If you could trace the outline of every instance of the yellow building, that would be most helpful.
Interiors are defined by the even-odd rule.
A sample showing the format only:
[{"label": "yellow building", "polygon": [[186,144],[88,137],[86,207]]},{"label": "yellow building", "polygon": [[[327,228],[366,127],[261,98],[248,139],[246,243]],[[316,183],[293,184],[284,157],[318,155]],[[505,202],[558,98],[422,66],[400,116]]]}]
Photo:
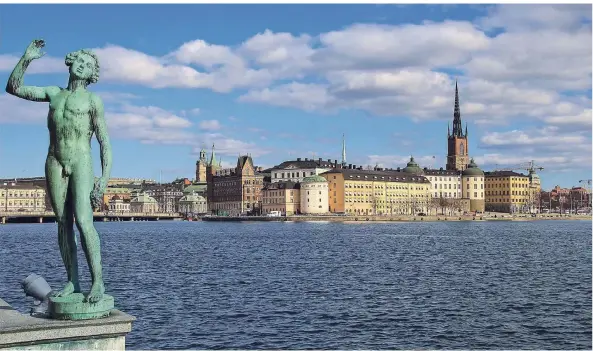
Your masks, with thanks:
[{"label": "yellow building", "polygon": [[268,214],[272,211],[278,211],[283,215],[292,215],[300,213],[300,184],[290,181],[283,182],[279,182],[267,184],[261,191],[262,201],[262,214]]},{"label": "yellow building", "polygon": [[493,172],[485,172],[485,206],[486,211],[514,213],[517,212],[528,212],[531,201],[530,198],[534,195],[530,188],[530,181],[529,177],[523,174],[510,171],[495,171]]},{"label": "yellow building", "polygon": [[1,188],[0,189],[0,212],[21,212],[42,211],[46,211],[45,198],[46,192],[44,188],[30,184],[23,184],[11,182],[7,182],[0,184]]},{"label": "yellow building", "polygon": [[355,215],[387,215],[427,213],[431,197],[431,185],[427,178],[417,175],[394,171],[373,171],[358,169],[336,169],[320,174],[328,180],[329,190],[329,211],[333,213],[345,213]]}]

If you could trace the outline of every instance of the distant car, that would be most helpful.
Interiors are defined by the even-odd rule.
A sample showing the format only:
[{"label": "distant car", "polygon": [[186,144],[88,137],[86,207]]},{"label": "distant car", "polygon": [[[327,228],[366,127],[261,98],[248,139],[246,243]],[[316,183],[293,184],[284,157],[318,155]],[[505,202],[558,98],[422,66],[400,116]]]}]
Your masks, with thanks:
[{"label": "distant car", "polygon": [[426,214],[424,213],[418,213],[418,216],[426,216]]}]

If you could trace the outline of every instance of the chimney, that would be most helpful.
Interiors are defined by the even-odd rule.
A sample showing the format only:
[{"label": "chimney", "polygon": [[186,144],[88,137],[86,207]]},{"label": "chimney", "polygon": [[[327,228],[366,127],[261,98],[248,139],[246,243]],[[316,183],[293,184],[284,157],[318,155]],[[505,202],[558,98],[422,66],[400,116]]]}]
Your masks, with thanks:
[{"label": "chimney", "polygon": [[400,167],[397,167],[397,171],[399,172],[400,171]]},{"label": "chimney", "polygon": [[303,159],[306,161],[308,161],[308,158]]},{"label": "chimney", "polygon": [[318,161],[320,164],[322,162],[322,158],[319,158]]},{"label": "chimney", "polygon": [[300,162],[301,160],[301,158],[296,158],[298,159],[296,160]]}]

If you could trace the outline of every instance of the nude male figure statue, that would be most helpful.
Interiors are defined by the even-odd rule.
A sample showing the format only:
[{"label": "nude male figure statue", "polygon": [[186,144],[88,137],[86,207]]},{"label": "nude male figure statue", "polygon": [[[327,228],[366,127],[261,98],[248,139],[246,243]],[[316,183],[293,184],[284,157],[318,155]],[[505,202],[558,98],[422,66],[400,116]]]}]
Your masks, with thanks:
[{"label": "nude male figure statue", "polygon": [[[63,289],[54,296],[64,296],[81,292],[79,283],[77,253],[74,229],[74,218],[80,234],[82,247],[84,251],[92,277],[92,285],[90,291],[85,297],[86,302],[94,303],[101,300],[105,291],[102,275],[100,243],[100,239],[93,223],[93,208],[99,204],[110,175],[112,163],[111,148],[104,116],[104,107],[101,99],[87,90],[87,85],[98,82],[99,74],[99,63],[95,54],[87,50],[80,50],[67,54],[65,61],[70,73],[67,88],[61,88],[57,86],[39,87],[23,85],[23,76],[28,66],[33,60],[41,58],[44,54],[41,50],[45,45],[44,40],[34,40],[28,47],[9,77],[6,90],[10,94],[28,100],[38,102],[49,102],[49,111],[47,121],[50,139],[45,168],[47,188],[58,225],[58,239],[60,251],[67,273],[68,281]],[[91,155],[91,137],[95,134],[100,146],[102,176],[95,184]]]}]

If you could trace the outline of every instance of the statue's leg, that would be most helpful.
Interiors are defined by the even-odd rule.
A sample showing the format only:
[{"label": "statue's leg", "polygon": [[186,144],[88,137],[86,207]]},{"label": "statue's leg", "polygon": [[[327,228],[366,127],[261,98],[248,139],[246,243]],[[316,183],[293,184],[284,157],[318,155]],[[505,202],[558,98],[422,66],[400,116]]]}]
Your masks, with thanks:
[{"label": "statue's leg", "polygon": [[71,194],[68,189],[69,187],[69,182],[68,178],[63,176],[62,165],[52,156],[48,156],[46,163],[46,183],[52,207],[56,216],[56,220],[58,225],[58,240],[61,256],[66,269],[68,281],[64,288],[55,294],[57,296],[65,296],[75,292],[80,292],[76,246],[74,228],[74,216],[71,199]]},{"label": "statue's leg", "polygon": [[103,297],[104,291],[104,286],[102,276],[101,256],[100,247],[100,239],[93,223],[93,212],[90,200],[90,196],[94,185],[94,175],[89,154],[88,157],[83,156],[73,168],[70,179],[74,203],[74,212],[76,220],[76,225],[81,235],[81,245],[85,253],[92,279],[92,284],[90,292],[86,297],[86,301],[93,302],[97,302]]}]

